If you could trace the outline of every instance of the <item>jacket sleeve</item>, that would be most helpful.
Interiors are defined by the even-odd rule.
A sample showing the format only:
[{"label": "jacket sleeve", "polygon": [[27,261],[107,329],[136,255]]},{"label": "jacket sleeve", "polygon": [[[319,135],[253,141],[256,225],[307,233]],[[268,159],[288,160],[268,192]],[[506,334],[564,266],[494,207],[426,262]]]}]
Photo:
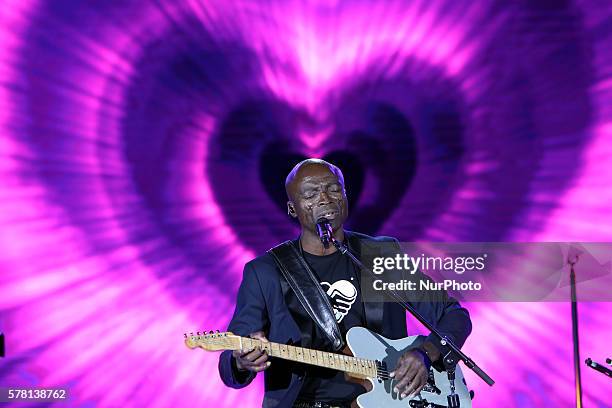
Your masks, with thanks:
[{"label": "jacket sleeve", "polygon": [[[245,265],[241,284],[238,292],[235,311],[227,330],[236,335],[245,337],[254,332],[262,330],[268,326],[268,316],[265,301],[259,280],[251,261]],[[234,388],[242,388],[250,384],[255,377],[257,373],[249,372],[239,372],[236,366],[236,362],[230,349],[221,353],[219,360],[219,370],[220,376],[225,385]]]},{"label": "jacket sleeve", "polygon": [[[408,302],[439,331],[442,335],[447,337],[459,347],[463,346],[472,329],[471,319],[468,310],[460,305],[456,299],[448,295],[447,290],[416,291]],[[420,270],[415,275],[403,277],[413,281],[425,280],[434,281]],[[435,338],[431,333],[426,339],[437,345]],[[399,242],[396,241],[399,249]]]},{"label": "jacket sleeve", "polygon": [[[471,319],[468,310],[460,305],[456,299],[448,295],[446,290],[441,289],[436,291],[424,291],[420,293],[420,298],[415,301],[410,302],[412,306],[432,324],[442,335],[447,337],[461,349],[472,329]],[[433,281],[430,277],[421,272],[417,273],[418,279],[428,280]],[[436,345],[435,336],[431,334],[426,338]]]}]

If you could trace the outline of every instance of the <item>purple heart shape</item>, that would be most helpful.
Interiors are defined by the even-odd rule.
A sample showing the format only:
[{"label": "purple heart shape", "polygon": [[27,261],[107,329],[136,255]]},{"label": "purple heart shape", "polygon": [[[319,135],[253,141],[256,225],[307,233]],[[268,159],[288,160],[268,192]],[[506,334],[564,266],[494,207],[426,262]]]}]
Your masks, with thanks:
[{"label": "purple heart shape", "polygon": [[[298,230],[287,220],[284,181],[290,169],[298,162],[307,157],[307,148],[297,135],[300,128],[312,126],[312,121],[304,114],[275,101],[246,103],[226,116],[210,145],[215,147],[213,160],[209,163],[209,175],[215,194],[226,219],[243,243],[258,251],[265,250],[276,241],[293,237]],[[411,182],[416,168],[416,149],[412,127],[406,118],[390,105],[372,102],[359,107],[359,112],[355,112],[356,107],[345,107],[336,117],[343,118],[349,114],[358,119],[349,124],[336,125],[335,129],[322,144],[323,158],[339,166],[344,171],[350,210],[346,227],[372,234],[376,233],[399,203]],[[239,201],[248,207],[248,211],[238,205]]]}]

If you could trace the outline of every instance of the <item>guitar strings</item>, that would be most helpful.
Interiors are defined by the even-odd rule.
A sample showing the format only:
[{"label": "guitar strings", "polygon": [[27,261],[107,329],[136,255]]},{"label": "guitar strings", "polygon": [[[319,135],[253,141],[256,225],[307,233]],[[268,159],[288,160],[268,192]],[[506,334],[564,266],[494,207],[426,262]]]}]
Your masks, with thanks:
[{"label": "guitar strings", "polygon": [[[358,363],[360,360],[366,363],[374,363],[377,365],[376,370],[376,378],[387,380],[391,379],[390,374],[388,370],[378,366],[378,362],[374,360],[362,360],[353,356],[345,356],[353,359],[355,359]],[[222,346],[229,346],[230,349],[234,342],[230,339],[222,337],[218,337],[220,338],[208,339],[210,343],[215,343]],[[333,355],[344,356],[346,355],[342,354],[330,353]],[[267,349],[264,347],[262,347],[262,343],[260,341],[259,348]],[[291,347],[296,347],[294,346],[288,346]],[[367,368],[372,368],[371,366]]]}]

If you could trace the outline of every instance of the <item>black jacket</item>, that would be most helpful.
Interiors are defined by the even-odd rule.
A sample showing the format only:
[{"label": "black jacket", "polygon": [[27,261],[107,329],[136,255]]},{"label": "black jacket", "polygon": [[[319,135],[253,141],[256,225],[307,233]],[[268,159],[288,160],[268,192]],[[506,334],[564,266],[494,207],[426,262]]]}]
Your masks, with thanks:
[{"label": "black jacket", "polygon": [[[282,276],[271,255],[265,253],[245,265],[234,314],[227,330],[243,337],[257,331],[264,331],[270,341],[285,344],[298,344],[304,347],[326,350],[331,350],[331,346],[303,308],[291,290],[281,283]],[[468,311],[444,292],[433,295],[428,292],[418,299],[407,299],[420,313],[443,334],[447,336],[459,346],[463,345],[471,330],[471,323]],[[278,359],[264,372],[265,388],[263,407],[291,408],[303,384],[304,367],[296,363]],[[397,303],[370,301],[371,297],[363,299],[365,326],[370,329],[394,340],[407,336],[405,311]],[[391,256],[399,250],[396,239],[388,237],[372,237],[354,232],[344,231],[351,250],[359,257],[374,253],[383,256]],[[231,351],[225,351],[220,355],[219,368],[221,378],[226,385],[233,388],[246,387],[255,377],[254,373],[244,374],[237,372]]]}]

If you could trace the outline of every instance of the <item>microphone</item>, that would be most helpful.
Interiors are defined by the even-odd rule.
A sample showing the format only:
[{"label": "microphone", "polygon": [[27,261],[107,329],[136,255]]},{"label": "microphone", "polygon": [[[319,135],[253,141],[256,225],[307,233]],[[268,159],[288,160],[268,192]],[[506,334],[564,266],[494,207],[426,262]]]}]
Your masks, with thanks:
[{"label": "microphone", "polygon": [[328,249],[330,244],[333,232],[329,220],[324,217],[322,217],[317,220],[316,226],[316,230],[319,237],[325,249]]}]

